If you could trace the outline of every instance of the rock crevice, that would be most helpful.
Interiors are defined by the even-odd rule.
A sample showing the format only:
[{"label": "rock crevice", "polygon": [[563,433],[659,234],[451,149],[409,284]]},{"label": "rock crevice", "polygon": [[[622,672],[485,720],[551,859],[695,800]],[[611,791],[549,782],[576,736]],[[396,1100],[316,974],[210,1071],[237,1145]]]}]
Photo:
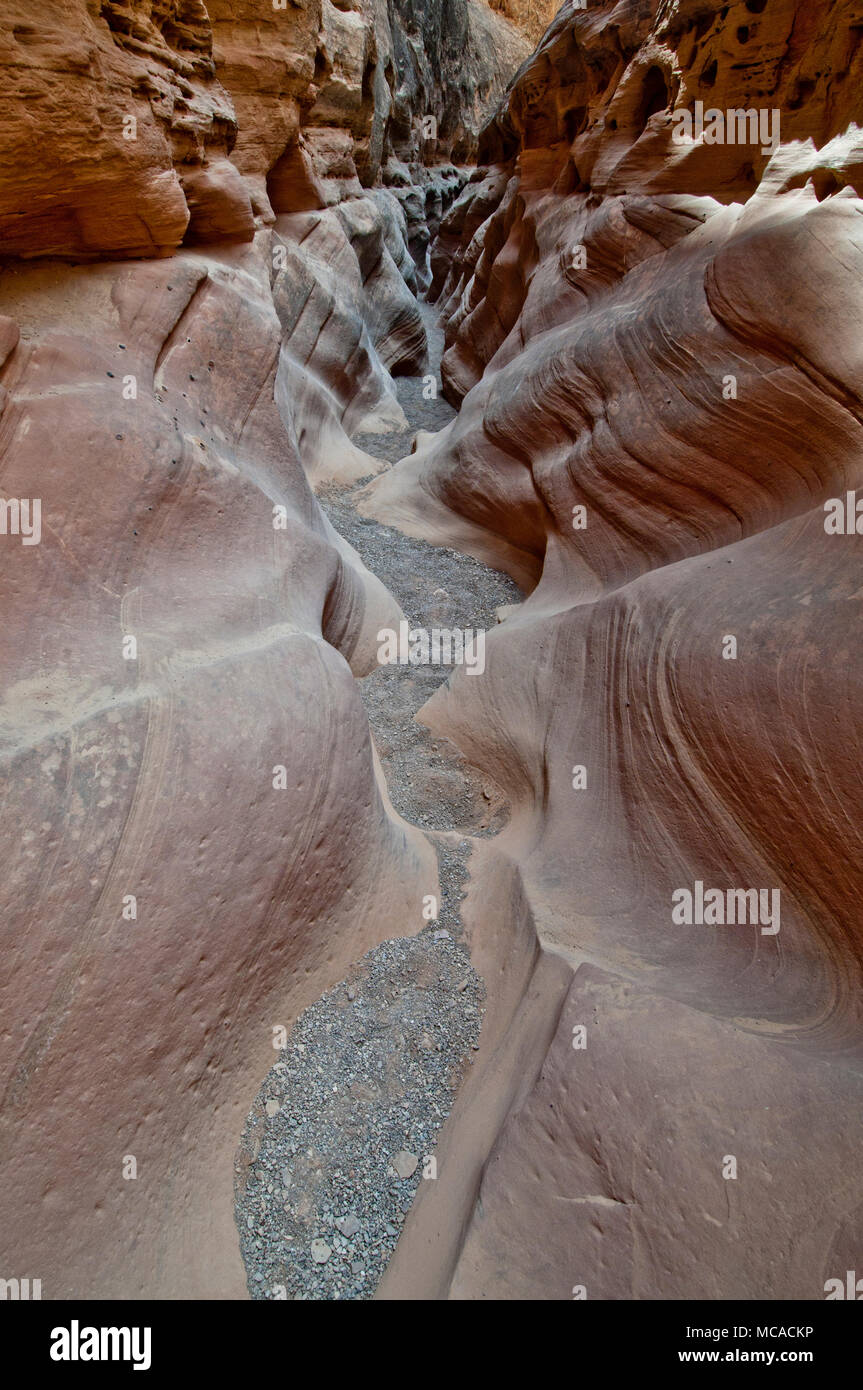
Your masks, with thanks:
[{"label": "rock crevice", "polygon": [[[0,708],[4,856],[0,1147],[6,1175],[1,1270],[40,1271],[46,1297],[817,1299],[860,1243],[861,1033],[858,486],[862,486],[860,15],[859,1],[568,0],[556,13],[539,0],[313,0],[281,7],[252,0],[46,0],[36,23],[17,0],[0,0],[0,500],[3,601]],[[411,630],[483,633],[481,663],[433,663]],[[406,629],[420,656],[390,663],[380,644]]]}]

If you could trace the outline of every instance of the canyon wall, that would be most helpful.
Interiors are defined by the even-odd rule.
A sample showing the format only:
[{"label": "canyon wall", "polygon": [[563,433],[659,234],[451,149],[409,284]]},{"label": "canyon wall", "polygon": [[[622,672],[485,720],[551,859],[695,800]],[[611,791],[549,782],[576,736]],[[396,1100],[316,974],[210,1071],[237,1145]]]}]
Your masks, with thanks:
[{"label": "canyon wall", "polygon": [[494,11],[513,21],[532,43],[536,43],[543,35],[548,25],[554,17],[560,7],[555,0],[489,0],[489,6]]},{"label": "canyon wall", "polygon": [[[745,0],[725,5],[620,2],[564,5],[482,136],[480,168],[444,220],[433,258],[434,286],[448,329],[442,381],[459,417],[368,488],[362,510],[439,544],[458,545],[517,578],[531,596],[490,636],[485,679],[456,675],[419,716],[502,782],[514,806],[510,827],[474,857],[466,915],[491,996],[483,1056],[446,1138],[463,1165],[459,1214],[423,1190],[386,1286],[460,1298],[822,1298],[825,1280],[855,1266],[863,1200],[857,1166],[863,1094],[860,790],[856,767],[862,712],[856,633],[860,596],[854,491],[863,485],[863,394],[859,342],[861,268],[860,3]],[[504,919],[537,936],[538,956],[499,932]],[[419,1277],[416,1251],[433,1251]]]},{"label": "canyon wall", "polygon": [[[378,1293],[383,1299],[822,1298],[825,1280],[855,1267],[861,1243],[861,989],[857,487],[863,486],[863,387],[859,344],[863,143],[858,125],[863,0],[568,0],[557,14],[542,0],[44,0],[0,0],[0,500],[3,504],[0,753],[4,846],[0,1154],[4,1175],[0,1273],[42,1279],[43,1297],[238,1298],[247,1292],[232,1208],[237,1144],[282,1032],[379,942],[419,931],[424,900],[443,891],[432,841],[393,810],[355,679],[377,668],[377,631],[400,622],[399,604],[326,520],[312,489],[364,481],[365,514],[509,572],[528,595],[489,636],[485,671],[443,684],[421,713],[511,805],[505,830],[470,839],[470,885],[461,913],[487,1002],[479,1044]],[[430,370],[419,292],[428,291],[447,329],[440,385],[459,416],[389,470],[368,441],[407,430],[395,378]]]},{"label": "canyon wall", "polygon": [[418,930],[423,895],[439,891],[434,849],[390,808],[354,678],[375,666],[376,629],[400,619],[400,608],[321,514],[308,479],[372,474],[380,466],[349,437],[405,427],[391,374],[422,368],[427,342],[415,298],[432,226],[465,180],[451,158],[469,159],[490,106],[529,47],[512,27],[472,1],[428,6],[181,0],[49,0],[39,8],[2,0],[0,38],[4,123],[0,146],[0,451],[3,509],[0,746],[4,838],[2,1016],[3,1273],[42,1278],[43,1297],[242,1297],[246,1290],[233,1216],[234,1158],[249,1106],[275,1055],[273,1038],[379,940]]}]

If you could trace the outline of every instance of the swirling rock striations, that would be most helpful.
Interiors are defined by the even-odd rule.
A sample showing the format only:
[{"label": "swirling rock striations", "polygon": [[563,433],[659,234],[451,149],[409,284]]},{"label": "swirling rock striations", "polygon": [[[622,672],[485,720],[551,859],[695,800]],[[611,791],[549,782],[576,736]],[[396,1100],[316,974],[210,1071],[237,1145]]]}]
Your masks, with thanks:
[{"label": "swirling rock striations", "polygon": [[436,1148],[439,1181],[421,1184],[379,1293],[395,1298],[815,1298],[858,1257],[863,1203],[858,1172],[862,1090],[857,487],[863,486],[861,135],[856,123],[863,21],[858,1],[567,0],[531,56],[522,34],[549,12],[520,0],[313,0],[280,8],[244,0],[47,0],[39,12],[1,0],[4,132],[0,141],[0,477],[3,608],[0,708],[4,853],[0,1152],[5,1170],[1,1271],[42,1278],[44,1297],[243,1296],[231,1192],[237,1139],[279,1032],[383,938],[414,931],[440,883],[430,842],[391,809],[353,677],[374,667],[377,629],[400,622],[397,604],[324,519],[309,485],[378,472],[356,438],[405,428],[392,376],[426,370],[426,336],[414,296],[428,285],[447,326],[442,386],[460,415],[368,486],[363,508],[385,521],[506,568],[530,595],[489,638],[484,673],[453,676],[421,714],[510,798],[507,830],[474,844],[463,916],[488,997],[480,1048]]},{"label": "swirling rock striations", "polygon": [[[717,10],[697,3],[564,5],[481,140],[485,161],[445,219],[433,258],[434,286],[449,326],[444,389],[462,407],[455,422],[370,486],[363,510],[442,544],[458,544],[517,577],[531,596],[490,638],[484,679],[453,678],[421,716],[504,784],[515,808],[511,825],[478,861],[467,909],[490,990],[488,1053],[468,1082],[447,1137],[465,1172],[459,1212],[424,1191],[390,1270],[388,1288],[456,1297],[819,1298],[861,1236],[862,1195],[852,1155],[860,1149],[863,1066],[859,730],[862,716],[856,631],[861,590],[853,492],[863,486],[863,387],[859,343],[863,233],[860,134],[854,122],[862,52],[857,4],[746,0]],[[539,940],[538,959],[493,940],[504,918]],[[756,141],[706,139],[711,107]],[[737,125],[735,109],[766,111],[766,126]],[[420,1278],[410,1264],[424,1247],[435,1250]],[[520,985],[499,973],[504,958]]]},{"label": "swirling rock striations", "polygon": [[[4,1175],[0,1274],[41,1277],[44,1297],[242,1297],[246,1289],[233,1220],[233,1158],[249,1102],[273,1060],[273,1037],[380,940],[419,929],[423,895],[440,891],[430,843],[391,811],[354,678],[375,666],[377,628],[399,623],[399,607],[324,519],[308,480],[369,474],[379,465],[350,442],[351,433],[404,428],[391,374],[422,368],[426,338],[413,293],[426,272],[427,212],[438,220],[466,177],[451,161],[471,157],[481,124],[528,45],[508,24],[483,9],[485,48],[473,72],[450,18],[477,27],[474,4],[427,6],[415,24],[448,44],[445,56],[428,51],[431,88],[406,68],[399,4],[253,4],[246,0],[48,0],[39,8],[2,0],[0,32],[4,119],[0,147],[0,445],[3,601],[0,713],[4,842],[0,1146]],[[413,224],[380,170],[407,167],[405,195],[422,201]],[[460,43],[461,96],[445,110],[440,99]],[[422,133],[425,114],[437,119],[439,143]]]}]

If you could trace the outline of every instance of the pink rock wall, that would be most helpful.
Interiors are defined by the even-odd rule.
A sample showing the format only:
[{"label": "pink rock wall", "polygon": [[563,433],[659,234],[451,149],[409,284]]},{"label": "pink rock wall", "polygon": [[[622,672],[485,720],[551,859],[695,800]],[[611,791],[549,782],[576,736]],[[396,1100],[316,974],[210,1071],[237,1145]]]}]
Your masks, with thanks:
[{"label": "pink rock wall", "polygon": [[[456,543],[520,579],[531,596],[490,638],[485,679],[456,678],[421,714],[503,784],[515,807],[511,824],[475,867],[467,911],[493,982],[489,1050],[450,1123],[451,1151],[474,1154],[455,1218],[424,1192],[414,1217],[417,1242],[458,1227],[412,1289],[460,1298],[817,1298],[860,1232],[861,1189],[853,1171],[861,1124],[860,798],[854,749],[862,714],[855,634],[860,537],[833,533],[831,502],[863,486],[857,285],[863,248],[855,101],[859,8],[736,4],[720,17],[700,6],[565,5],[484,138],[489,159],[444,221],[434,269],[449,332],[443,382],[460,416],[369,488],[363,510],[444,545]],[[672,138],[674,110],[703,97],[717,106],[779,108],[783,141],[774,152]],[[495,968],[493,914],[524,918],[542,948],[514,1001]],[[764,889],[780,916],[724,920],[727,890]],[[674,908],[699,886],[722,891],[723,917],[688,922]],[[386,1290],[412,1277],[400,1244]],[[505,1073],[497,1110],[484,1098]]]}]

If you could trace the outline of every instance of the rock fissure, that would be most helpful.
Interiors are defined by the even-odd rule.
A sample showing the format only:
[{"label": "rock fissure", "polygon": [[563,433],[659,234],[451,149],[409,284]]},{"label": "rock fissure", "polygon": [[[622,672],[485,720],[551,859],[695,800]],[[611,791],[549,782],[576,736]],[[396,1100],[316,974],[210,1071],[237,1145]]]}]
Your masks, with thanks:
[{"label": "rock fissure", "polygon": [[[237,1220],[252,1298],[365,1298],[374,1294],[394,1248],[420,1181],[437,1181],[435,1141],[479,1037],[483,988],[465,947],[460,911],[474,837],[495,835],[506,821],[506,802],[492,778],[479,779],[448,739],[435,740],[414,716],[450,673],[450,668],[417,665],[379,668],[360,679],[361,693],[390,800],[398,814],[425,831],[436,850],[440,885],[430,922],[416,937],[387,942],[369,954],[355,973],[301,1016],[260,1091],[244,1134],[237,1184]],[[486,631],[500,606],[516,604],[522,596],[514,582],[455,550],[443,551],[359,515],[354,504],[367,479],[348,489],[329,486],[320,496],[325,514],[409,615],[409,630],[462,627]],[[443,425],[455,412],[437,393],[443,336],[433,307],[421,306],[430,349],[425,378],[401,377],[396,389],[409,429],[387,437],[359,436],[370,454],[391,462],[403,456],[419,429]],[[409,1007],[382,1007],[395,992],[409,996]],[[397,1172],[397,1157],[414,1151],[411,1172]],[[337,1049],[328,1045],[334,1030],[347,1042]],[[344,1116],[333,1096],[351,1098]],[[309,1088],[309,1071],[320,1079]]]},{"label": "rock fissure", "polygon": [[863,1082],[858,614],[863,444],[860,340],[863,40],[857,0],[735,0],[709,16],[697,0],[309,0],[48,0],[37,24],[21,0],[0,0],[0,472],[0,804],[3,827],[0,1083],[4,1186],[0,1273],[41,1270],[44,1297],[531,1300],[822,1299],[859,1259]]}]

